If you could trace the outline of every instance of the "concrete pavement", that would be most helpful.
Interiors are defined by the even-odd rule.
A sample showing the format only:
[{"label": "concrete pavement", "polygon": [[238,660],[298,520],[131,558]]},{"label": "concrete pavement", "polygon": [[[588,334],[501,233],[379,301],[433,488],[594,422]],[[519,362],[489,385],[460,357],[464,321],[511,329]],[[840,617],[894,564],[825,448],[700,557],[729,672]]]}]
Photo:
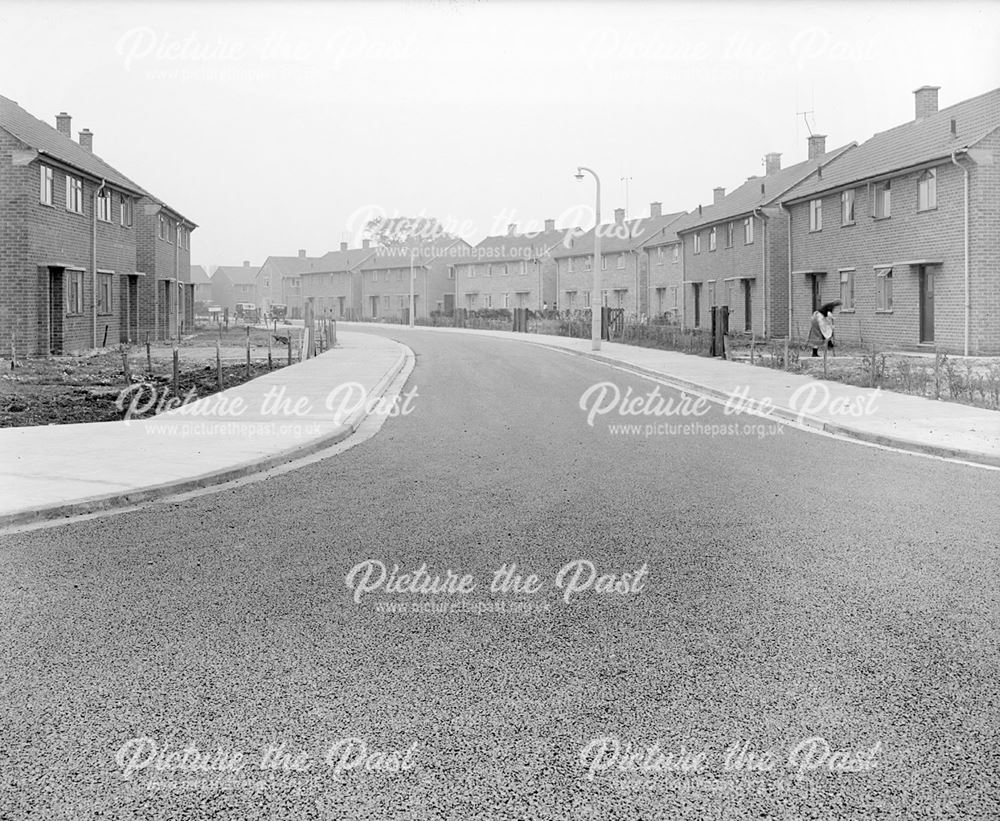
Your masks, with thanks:
[{"label": "concrete pavement", "polygon": [[[477,334],[548,347],[646,373],[685,391],[703,394],[741,412],[773,417],[827,433],[908,451],[1000,468],[1000,412],[876,389],[864,388],[747,364],[604,341],[600,352],[591,352],[591,340],[545,335],[481,330],[419,327],[413,330],[423,332]],[[367,323],[343,323],[344,327],[364,328]],[[377,326],[388,330],[394,326]]]},{"label": "concrete pavement", "polygon": [[[412,366],[412,354],[401,344],[367,334],[343,333],[337,347],[321,355],[176,409],[143,420],[0,429],[0,527],[104,510],[227,481],[315,452],[347,438],[368,413],[362,393],[373,401],[403,368]],[[152,397],[135,397],[138,408]]]}]

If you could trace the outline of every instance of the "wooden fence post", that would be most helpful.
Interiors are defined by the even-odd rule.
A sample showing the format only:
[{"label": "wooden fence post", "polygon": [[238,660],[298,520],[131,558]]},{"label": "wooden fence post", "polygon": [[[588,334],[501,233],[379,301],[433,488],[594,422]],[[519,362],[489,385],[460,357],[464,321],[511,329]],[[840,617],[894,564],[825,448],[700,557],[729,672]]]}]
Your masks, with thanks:
[{"label": "wooden fence post", "polygon": [[176,397],[179,393],[179,350],[176,344],[173,348],[173,392]]},{"label": "wooden fence post", "polygon": [[132,381],[130,368],[128,347],[126,345],[122,345],[121,350],[124,378],[126,387],[130,386]]},{"label": "wooden fence post", "polygon": [[221,391],[223,386],[221,359],[221,347],[218,339],[216,342],[216,367],[217,389]]},{"label": "wooden fence post", "polygon": [[246,331],[246,378],[249,379],[251,370],[251,361],[250,338],[250,326],[247,324]]},{"label": "wooden fence post", "polygon": [[153,371],[151,357],[151,350],[149,338],[149,333],[147,330],[145,345],[146,349],[147,369],[147,374],[152,375]]},{"label": "wooden fence post", "polygon": [[789,339],[787,336],[784,340],[784,370],[787,371],[789,370]]}]

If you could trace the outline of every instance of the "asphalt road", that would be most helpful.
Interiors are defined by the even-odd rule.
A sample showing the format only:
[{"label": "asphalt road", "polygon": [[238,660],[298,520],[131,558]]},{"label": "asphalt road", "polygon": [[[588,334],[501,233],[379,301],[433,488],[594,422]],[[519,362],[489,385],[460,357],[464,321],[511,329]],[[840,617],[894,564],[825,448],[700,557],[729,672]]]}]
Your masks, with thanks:
[{"label": "asphalt road", "polygon": [[[466,336],[388,331],[415,349],[413,413],[387,420],[378,436],[337,457],[267,481],[187,501],[2,539],[0,550],[0,818],[5,819],[995,819],[1000,817],[997,545],[1000,474],[866,447],[711,410],[699,419],[596,419],[591,427],[579,398],[602,380],[645,395],[651,382],[584,359],[511,342]],[[368,559],[399,566],[404,589],[422,564],[446,591],[389,593]],[[526,592],[491,592],[497,568],[538,576]],[[702,424],[672,433],[611,433],[609,422]],[[261,769],[265,747],[283,746]],[[448,612],[412,612],[442,602]]]}]

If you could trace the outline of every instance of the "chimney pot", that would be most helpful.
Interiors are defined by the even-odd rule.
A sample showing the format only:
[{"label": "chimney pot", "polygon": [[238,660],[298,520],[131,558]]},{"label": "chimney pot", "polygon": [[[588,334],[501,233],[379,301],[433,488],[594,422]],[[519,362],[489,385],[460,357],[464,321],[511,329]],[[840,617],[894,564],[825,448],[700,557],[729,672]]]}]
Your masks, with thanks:
[{"label": "chimney pot", "polygon": [[250,265],[250,261],[248,260],[244,260],[243,263],[243,267],[249,267]]},{"label": "chimney pot", "polygon": [[550,232],[555,230],[555,219],[546,219],[544,222],[544,228],[545,232]]},{"label": "chimney pot", "polygon": [[88,129],[84,129],[79,132],[79,142],[80,146],[89,152],[93,152],[93,133]]},{"label": "chimney pot", "polygon": [[61,112],[56,115],[56,127],[59,132],[71,139],[71,116],[65,112]]},{"label": "chimney pot", "polygon": [[510,223],[507,227],[507,232],[509,236],[515,235],[517,231],[517,223]]},{"label": "chimney pot", "polygon": [[826,135],[815,134],[808,137],[808,159],[811,160],[817,159],[826,153],[825,144]]},{"label": "chimney pot", "polygon": [[306,250],[304,249],[299,249],[298,252],[298,257],[301,258],[305,258],[306,256]]},{"label": "chimney pot", "polygon": [[925,85],[917,89],[913,92],[915,97],[915,119],[918,120],[938,112],[938,96],[939,86],[929,86]]},{"label": "chimney pot", "polygon": [[340,250],[343,251],[347,251],[348,249],[348,244],[345,240],[340,243]]},{"label": "chimney pot", "polygon": [[719,205],[725,197],[725,187],[715,187],[713,190],[713,205]]},{"label": "chimney pot", "polygon": [[625,217],[625,210],[622,208],[617,208],[614,212],[614,218],[616,224],[623,224]]},{"label": "chimney pot", "polygon": [[650,216],[654,218],[662,216],[662,203],[658,202],[651,202],[650,205]]},{"label": "chimney pot", "polygon": [[365,238],[362,242],[362,248],[365,249],[369,249],[370,247],[370,240]]},{"label": "chimney pot", "polygon": [[781,153],[772,152],[765,155],[765,163],[766,175],[770,175],[779,172],[781,169]]}]

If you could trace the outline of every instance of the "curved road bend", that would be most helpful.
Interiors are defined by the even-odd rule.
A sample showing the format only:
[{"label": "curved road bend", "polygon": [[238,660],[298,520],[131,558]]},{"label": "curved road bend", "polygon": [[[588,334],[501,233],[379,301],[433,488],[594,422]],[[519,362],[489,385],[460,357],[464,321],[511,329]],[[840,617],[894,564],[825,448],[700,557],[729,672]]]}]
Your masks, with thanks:
[{"label": "curved road bend", "polygon": [[[644,395],[653,383],[584,359],[502,340],[386,329],[417,353],[411,414],[388,419],[378,436],[336,457],[256,484],[116,516],[2,538],[0,679],[0,818],[5,819],[488,819],[999,818],[997,631],[999,473],[889,452],[785,428],[780,435],[756,417],[726,417],[716,405],[694,423],[765,426],[750,433],[611,434],[608,415],[588,426],[580,395],[602,380]],[[413,573],[472,575],[473,592],[388,594],[376,575],[354,574],[357,604],[344,576],[368,558]],[[538,576],[535,592],[490,593],[497,568]],[[450,612],[384,612],[385,607],[429,601],[459,604]],[[264,767],[263,748],[279,744]]]}]

